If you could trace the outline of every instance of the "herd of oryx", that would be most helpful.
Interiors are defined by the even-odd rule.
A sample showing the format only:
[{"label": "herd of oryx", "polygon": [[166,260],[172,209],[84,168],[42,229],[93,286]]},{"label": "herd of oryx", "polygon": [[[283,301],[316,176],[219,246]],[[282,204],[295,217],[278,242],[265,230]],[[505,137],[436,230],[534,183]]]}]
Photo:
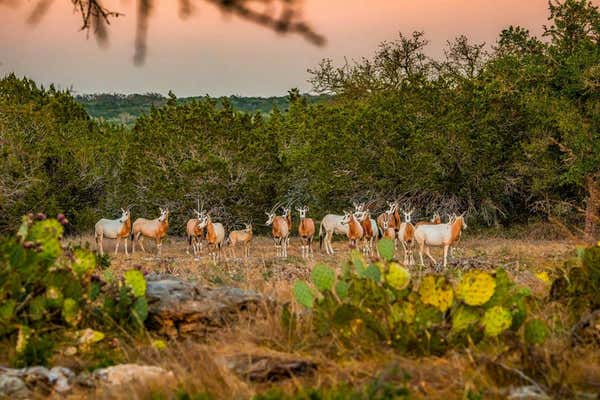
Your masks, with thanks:
[{"label": "herd of oryx", "polygon": [[[374,240],[381,238],[388,238],[394,241],[396,248],[399,241],[404,251],[404,263],[412,266],[415,262],[412,249],[417,246],[422,266],[424,252],[435,265],[435,260],[430,253],[430,247],[443,247],[443,265],[446,266],[448,253],[460,238],[462,230],[467,228],[463,215],[448,215],[448,221],[443,223],[439,213],[435,213],[431,220],[418,222],[413,224],[411,220],[414,209],[401,210],[405,221],[402,220],[397,202],[388,202],[388,208],[373,220],[368,206],[363,203],[353,203],[354,211],[344,211],[344,215],[328,214],[321,221],[319,229],[319,245],[322,250],[324,242],[326,254],[333,254],[332,240],[334,234],[345,235],[348,239],[350,248],[359,248],[369,256],[374,250]],[[131,206],[121,210],[122,214],[119,219],[100,219],[95,226],[95,238],[99,253],[103,254],[103,238],[116,239],[115,254],[117,254],[121,239],[125,240],[125,254],[128,254],[127,241],[131,237],[133,253],[137,243],[145,253],[143,242],[144,237],[155,239],[158,254],[161,254],[162,239],[167,235],[169,224],[169,210],[160,208],[160,217],[153,219],[138,218],[131,224]],[[230,246],[235,256],[235,246],[242,245],[245,258],[249,256],[253,233],[251,224],[246,224],[244,230],[232,230],[226,239],[224,224],[217,222],[213,222],[209,212],[194,210],[195,218],[189,219],[186,225],[187,254],[191,249],[195,257],[201,252],[202,242],[206,241],[209,255],[215,260],[220,257],[225,243]],[[292,211],[290,205],[282,207],[282,215],[277,215],[276,211],[282,204],[278,203],[267,213],[266,225],[271,227],[277,256],[286,258],[292,227]],[[303,258],[313,256],[312,244],[315,233],[315,221],[307,216],[309,208],[304,206],[296,209],[299,214],[298,234],[301,241],[300,250]]]}]

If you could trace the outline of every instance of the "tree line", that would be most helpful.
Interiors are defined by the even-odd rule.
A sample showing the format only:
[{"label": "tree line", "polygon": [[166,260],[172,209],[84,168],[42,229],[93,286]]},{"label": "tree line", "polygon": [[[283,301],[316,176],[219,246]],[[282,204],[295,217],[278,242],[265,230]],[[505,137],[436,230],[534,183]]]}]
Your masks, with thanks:
[{"label": "tree line", "polygon": [[269,114],[236,111],[230,102],[204,98],[180,103],[173,95],[161,107],[151,107],[131,128],[92,119],[69,93],[39,86],[29,79],[8,75],[0,81],[0,231],[14,230],[21,215],[33,211],[66,212],[73,232],[90,232],[97,218],[115,215],[123,205],[134,204],[133,215],[154,217],[160,205],[172,209],[172,232],[180,233],[198,200],[229,226],[244,222],[264,223],[264,212],[278,201],[293,201],[309,205],[314,216],[340,211],[353,200],[371,201],[375,208],[383,208],[384,200],[394,198],[418,208],[421,218],[434,211],[467,211],[470,224],[508,226],[545,218],[574,228],[575,233],[594,237],[600,205],[600,12],[589,0],[550,1],[549,20],[540,39],[521,27],[506,27],[492,46],[472,42],[464,35],[449,42],[443,59],[433,59],[424,54],[428,43],[423,32],[415,32],[381,44],[372,57],[339,66],[329,59],[309,71],[314,90],[332,97],[330,101],[311,104],[296,90],[289,90],[287,111],[276,108]]}]

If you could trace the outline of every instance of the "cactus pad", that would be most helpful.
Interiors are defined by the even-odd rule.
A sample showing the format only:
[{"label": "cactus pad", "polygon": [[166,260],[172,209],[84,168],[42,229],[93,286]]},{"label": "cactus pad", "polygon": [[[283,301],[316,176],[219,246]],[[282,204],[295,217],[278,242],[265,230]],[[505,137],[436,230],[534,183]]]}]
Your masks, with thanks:
[{"label": "cactus pad", "polygon": [[314,297],[309,287],[305,282],[301,281],[295,281],[293,289],[294,296],[297,302],[308,308],[313,308]]},{"label": "cactus pad", "polygon": [[382,238],[377,244],[377,248],[381,257],[388,261],[392,260],[394,256],[394,242],[391,240],[386,238]]},{"label": "cactus pad", "polygon": [[78,305],[76,301],[70,298],[68,298],[63,301],[62,316],[63,318],[69,325],[76,326],[81,318],[81,313],[80,313]]},{"label": "cactus pad", "polygon": [[335,272],[329,267],[324,264],[316,264],[311,273],[311,279],[314,284],[319,290],[323,292],[328,290],[332,290],[334,284],[335,278]]},{"label": "cactus pad", "polygon": [[461,299],[467,304],[473,306],[485,304],[491,298],[494,293],[496,282],[490,274],[480,271],[471,271],[464,274],[457,287],[457,298]]},{"label": "cactus pad", "polygon": [[74,261],[72,265],[72,268],[76,274],[80,277],[85,275],[91,272],[95,269],[96,265],[96,260],[94,255],[92,252],[81,249],[76,249],[74,252]]},{"label": "cactus pad", "polygon": [[512,321],[512,317],[510,312],[503,307],[499,306],[494,306],[486,311],[482,319],[482,324],[484,328],[484,332],[486,336],[491,337],[495,337],[497,336],[509,328],[510,328]]},{"label": "cactus pad", "polygon": [[41,221],[37,222],[30,227],[28,234],[28,240],[35,242],[40,244],[40,254],[41,258],[51,261],[55,260],[62,252],[60,240],[63,233],[63,227],[57,220],[51,219]]},{"label": "cactus pad", "polygon": [[395,303],[391,308],[391,314],[392,320],[396,323],[401,323],[399,322],[410,324],[414,322],[415,318],[415,308],[413,304],[409,302],[403,302],[399,303]]},{"label": "cactus pad", "polygon": [[459,333],[467,329],[478,321],[479,317],[477,312],[465,306],[460,306],[452,316],[452,331],[455,333]]},{"label": "cactus pad", "polygon": [[548,335],[548,329],[545,323],[538,319],[534,319],[529,321],[525,324],[524,331],[524,336],[527,343],[536,345],[540,345],[544,343]]},{"label": "cactus pad", "polygon": [[381,273],[379,268],[374,264],[370,264],[365,270],[363,275],[367,278],[374,280],[376,282],[380,282],[381,280]]},{"label": "cactus pad", "polygon": [[124,273],[125,284],[128,286],[135,297],[141,297],[145,296],[146,290],[146,282],[143,275],[140,271],[136,270],[129,270]]},{"label": "cactus pad", "polygon": [[338,281],[335,287],[335,291],[338,296],[341,300],[345,300],[348,296],[348,285],[347,283],[343,281]]},{"label": "cactus pad", "polygon": [[386,276],[387,283],[395,289],[400,290],[404,289],[409,285],[411,276],[409,272],[403,267],[396,263],[389,263],[389,271]]},{"label": "cactus pad", "polygon": [[444,277],[437,278],[431,275],[427,275],[423,280],[419,289],[419,293],[422,303],[431,305],[444,312],[451,306],[454,298],[454,294],[451,286]]}]

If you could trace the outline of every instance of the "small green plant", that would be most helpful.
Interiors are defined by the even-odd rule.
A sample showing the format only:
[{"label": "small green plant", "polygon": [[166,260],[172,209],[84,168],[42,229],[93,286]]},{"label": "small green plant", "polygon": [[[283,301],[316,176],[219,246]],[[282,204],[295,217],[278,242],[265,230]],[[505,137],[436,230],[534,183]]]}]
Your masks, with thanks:
[{"label": "small green plant", "polygon": [[15,238],[0,239],[0,337],[15,340],[16,365],[45,364],[53,353],[56,343],[64,337],[65,330],[91,328],[104,329],[114,323],[126,327],[140,327],[147,316],[147,305],[145,297],[145,279],[139,271],[127,271],[124,282],[116,281],[108,282],[94,275],[98,268],[98,260],[92,252],[84,248],[67,246],[62,242],[63,227],[57,219],[47,219],[40,213],[35,219],[32,215],[25,216]]}]

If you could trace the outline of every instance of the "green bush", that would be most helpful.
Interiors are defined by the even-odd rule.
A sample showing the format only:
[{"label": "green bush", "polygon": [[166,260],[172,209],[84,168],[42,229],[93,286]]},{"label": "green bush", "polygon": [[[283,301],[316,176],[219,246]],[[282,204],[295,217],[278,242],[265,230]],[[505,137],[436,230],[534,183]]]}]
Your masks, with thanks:
[{"label": "green bush", "polygon": [[63,227],[57,220],[38,215],[35,220],[32,215],[24,217],[16,237],[0,239],[0,338],[14,340],[16,353],[15,365],[45,364],[53,353],[56,342],[63,337],[66,330],[81,330],[85,328],[106,329],[118,325],[129,330],[139,330],[147,316],[147,303],[145,297],[146,284],[143,275],[138,271],[126,271],[125,282],[114,281],[109,282],[93,274],[99,269],[94,253],[79,247],[71,248],[62,242]]}]

